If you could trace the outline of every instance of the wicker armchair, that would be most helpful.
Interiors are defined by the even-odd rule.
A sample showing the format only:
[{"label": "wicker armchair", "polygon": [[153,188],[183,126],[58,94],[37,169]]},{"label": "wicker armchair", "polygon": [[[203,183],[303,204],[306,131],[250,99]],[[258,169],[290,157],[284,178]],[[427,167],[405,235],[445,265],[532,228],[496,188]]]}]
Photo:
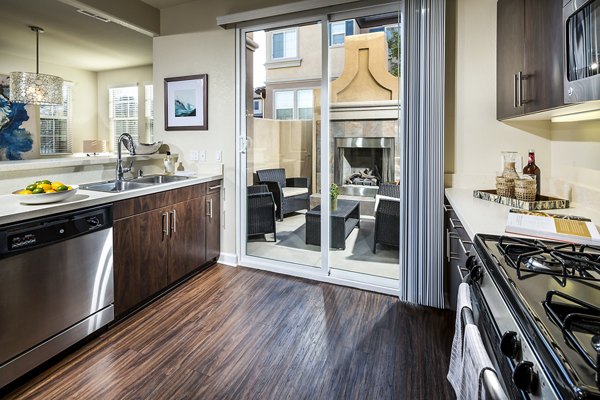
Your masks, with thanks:
[{"label": "wicker armchair", "polygon": [[274,241],[276,241],[275,204],[272,193],[268,189],[267,185],[256,185],[247,187],[247,236],[260,235],[269,233],[273,233]]},{"label": "wicker armchair", "polygon": [[[400,186],[391,184],[381,184],[377,193],[378,197],[375,213],[375,225],[374,234],[373,253],[376,253],[377,242],[378,243],[399,247],[400,201]],[[393,199],[398,199],[397,201]]]},{"label": "wicker armchair", "polygon": [[268,169],[256,171],[258,183],[267,185],[269,190],[273,194],[273,198],[277,207],[276,214],[278,220],[282,221],[285,214],[300,210],[309,208],[309,179],[304,177],[286,178],[284,168],[278,168],[276,169]]}]

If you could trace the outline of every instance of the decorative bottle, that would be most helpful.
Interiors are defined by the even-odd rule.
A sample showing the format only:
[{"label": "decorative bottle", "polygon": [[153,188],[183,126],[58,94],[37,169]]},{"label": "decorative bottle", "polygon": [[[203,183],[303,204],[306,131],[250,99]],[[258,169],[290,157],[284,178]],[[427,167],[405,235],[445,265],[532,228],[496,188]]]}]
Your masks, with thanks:
[{"label": "decorative bottle", "polygon": [[536,180],[536,196],[540,196],[540,188],[541,184],[540,180],[541,172],[539,167],[535,163],[535,153],[534,149],[530,149],[528,157],[528,163],[523,170],[523,174],[534,175]]},{"label": "decorative bottle", "polygon": [[166,155],[166,156],[164,160],[164,164],[165,172],[167,175],[171,175],[174,173],[175,169],[175,164],[170,152],[168,151],[167,150]]}]

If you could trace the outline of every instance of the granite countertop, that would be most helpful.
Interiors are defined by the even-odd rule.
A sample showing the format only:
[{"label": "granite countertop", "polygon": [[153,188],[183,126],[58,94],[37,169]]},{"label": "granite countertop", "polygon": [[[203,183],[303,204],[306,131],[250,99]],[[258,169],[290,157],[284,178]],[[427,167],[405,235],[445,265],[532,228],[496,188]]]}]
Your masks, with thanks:
[{"label": "granite countertop", "polygon": [[64,201],[55,203],[36,205],[29,205],[21,204],[18,197],[12,194],[0,195],[0,225],[12,223],[45,216],[103,204],[139,196],[211,181],[223,178],[222,174],[200,174],[189,179],[156,185],[145,188],[131,190],[123,192],[109,193],[79,189],[74,196]]},{"label": "granite countertop", "polygon": [[[467,233],[472,240],[477,233],[501,235],[505,234],[505,226],[508,214],[511,207],[485,200],[478,199],[473,197],[473,189],[446,188],[445,191],[446,196],[450,204],[461,221]],[[567,215],[576,215],[590,218],[597,226],[600,225],[600,212],[580,206],[572,204],[570,208],[562,209],[548,210],[549,213]]]}]

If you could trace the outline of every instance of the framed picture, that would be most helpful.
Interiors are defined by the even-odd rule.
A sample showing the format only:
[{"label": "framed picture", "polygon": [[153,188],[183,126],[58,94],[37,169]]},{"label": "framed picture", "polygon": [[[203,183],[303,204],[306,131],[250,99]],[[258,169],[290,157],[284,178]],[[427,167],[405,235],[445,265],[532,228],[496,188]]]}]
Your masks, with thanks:
[{"label": "framed picture", "polygon": [[207,105],[208,95],[207,88],[208,90],[207,74],[168,78],[164,78],[164,94],[165,130],[208,130],[208,109]]}]

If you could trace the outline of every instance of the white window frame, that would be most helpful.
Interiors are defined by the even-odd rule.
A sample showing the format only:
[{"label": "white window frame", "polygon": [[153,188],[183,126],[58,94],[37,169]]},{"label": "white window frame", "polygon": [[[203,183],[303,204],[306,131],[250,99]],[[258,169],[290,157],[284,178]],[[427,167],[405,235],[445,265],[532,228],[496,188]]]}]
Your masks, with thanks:
[{"label": "white window frame", "polygon": [[[269,46],[270,44],[269,53],[269,60],[275,62],[284,60],[295,59],[299,57],[299,31],[297,27],[292,28],[288,28],[269,32]],[[282,57],[273,57],[273,39],[275,34],[283,34],[284,40],[283,47],[284,53]],[[285,54],[286,45],[285,44],[285,34],[290,32],[294,32],[295,39],[294,50],[294,54]]]},{"label": "white window frame", "polygon": [[[346,35],[346,20],[342,21],[338,21],[334,22],[329,22],[330,36],[331,43],[329,47],[340,47],[344,46],[345,39]],[[334,43],[334,36],[338,36],[341,35],[342,37],[342,42],[340,43]],[[342,29],[342,33],[335,33],[334,35],[334,26],[336,27],[341,25]]]},{"label": "white window frame", "polygon": [[[292,103],[292,118],[289,120],[299,120],[298,96],[298,92],[308,90],[313,91],[316,89],[312,87],[306,87],[302,88],[298,88],[280,89],[273,90],[272,115],[274,120],[278,120],[277,115],[276,93],[283,92],[293,92]],[[314,108],[314,101],[313,106]]]},{"label": "white window frame", "polygon": [[[109,88],[109,112],[110,130],[113,146],[113,152],[117,152],[117,147],[116,147],[118,139],[121,133],[116,133],[116,121],[129,121],[134,122],[136,127],[135,131],[126,132],[131,135],[135,142],[139,142],[139,132],[140,126],[139,121],[140,109],[139,88],[137,84],[132,85],[128,85]],[[125,117],[114,117],[115,111],[114,98],[113,91],[118,90],[123,90],[125,89],[129,89],[135,92],[135,111],[134,115],[128,115]]]},{"label": "white window frame", "polygon": [[[73,82],[63,82],[63,105],[44,105],[40,106],[39,120],[40,124],[40,142],[39,147],[40,155],[44,156],[64,154],[72,154],[72,94]],[[57,149],[55,142],[52,146],[51,151],[43,151],[42,146],[42,137],[52,137],[53,139],[60,138],[66,142],[64,149]],[[48,121],[52,123],[53,127],[51,131],[46,134],[42,128],[43,121]],[[55,132],[58,121],[65,121],[65,132]]]}]

